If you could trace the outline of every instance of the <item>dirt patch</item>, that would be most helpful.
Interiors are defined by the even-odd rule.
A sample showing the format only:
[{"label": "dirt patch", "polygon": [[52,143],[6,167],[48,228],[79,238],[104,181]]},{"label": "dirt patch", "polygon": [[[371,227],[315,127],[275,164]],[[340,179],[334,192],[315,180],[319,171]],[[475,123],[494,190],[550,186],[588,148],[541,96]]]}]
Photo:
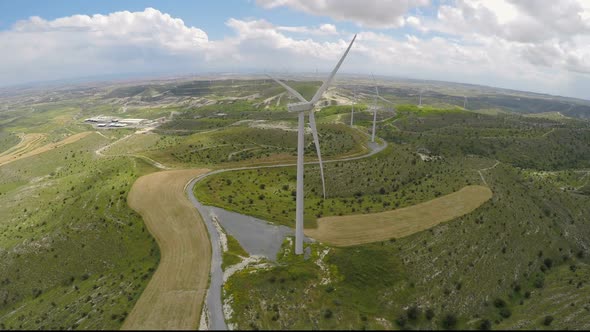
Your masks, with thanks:
[{"label": "dirt patch", "polygon": [[184,187],[191,179],[209,170],[203,169],[158,172],[141,177],[134,184],[128,195],[128,205],[141,215],[149,231],[156,239],[161,251],[161,259],[157,269],[145,290],[124,323],[122,329],[128,330],[161,329],[194,329],[198,327],[203,301],[207,291],[211,260],[211,248],[206,228],[200,216],[185,194]]},{"label": "dirt patch", "polygon": [[68,137],[61,141],[44,145],[40,147],[35,147],[46,137],[42,134],[27,134],[18,145],[5,152],[4,154],[0,155],[0,166],[7,164],[14,161],[40,154],[49,151],[49,150],[73,143],[91,134],[93,132],[83,132]]},{"label": "dirt patch", "polygon": [[492,192],[488,187],[475,185],[465,187],[458,191],[423,203],[391,211],[370,214],[342,216],[319,218],[317,229],[305,229],[305,235],[334,246],[350,246],[404,237],[434,227],[440,223],[448,221],[464,215],[474,210],[492,197]]}]

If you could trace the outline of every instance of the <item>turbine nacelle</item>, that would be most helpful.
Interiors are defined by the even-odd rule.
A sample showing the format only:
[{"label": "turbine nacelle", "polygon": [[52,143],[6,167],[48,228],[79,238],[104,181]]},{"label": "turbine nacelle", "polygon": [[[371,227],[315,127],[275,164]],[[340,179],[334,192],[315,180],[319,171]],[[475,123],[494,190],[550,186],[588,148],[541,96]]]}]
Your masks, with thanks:
[{"label": "turbine nacelle", "polygon": [[314,107],[313,103],[307,102],[300,102],[296,103],[291,103],[287,105],[288,111],[291,112],[300,112],[311,111]]}]

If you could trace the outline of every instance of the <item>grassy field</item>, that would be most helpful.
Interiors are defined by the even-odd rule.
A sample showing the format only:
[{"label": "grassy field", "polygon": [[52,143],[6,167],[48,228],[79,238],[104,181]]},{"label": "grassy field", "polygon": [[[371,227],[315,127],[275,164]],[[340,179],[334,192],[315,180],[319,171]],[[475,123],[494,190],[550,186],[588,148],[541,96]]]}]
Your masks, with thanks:
[{"label": "grassy field", "polygon": [[[585,122],[555,115],[587,117],[587,106],[560,98],[550,100],[525,94],[469,93],[468,111],[462,110],[463,98],[456,88],[429,82],[423,94],[424,107],[416,108],[420,83],[392,83],[379,88],[383,96],[396,102],[396,115],[385,105],[378,113],[377,135],[390,143],[385,151],[366,159],[326,164],[327,199],[322,199],[318,166],[305,166],[306,228],[318,227],[317,220],[327,217],[342,218],[402,210],[424,202],[438,201],[467,186],[486,184],[494,195],[470,212],[411,235],[345,247],[332,247],[319,243],[309,243],[309,258],[292,255],[292,238],[286,241],[277,263],[265,269],[248,268],[233,275],[224,287],[234,313],[230,321],[239,328],[386,329],[576,328],[587,327],[590,232],[590,185],[587,174],[590,167],[590,126]],[[132,185],[140,176],[158,171],[140,155],[176,168],[218,168],[294,161],[296,116],[285,109],[291,99],[271,80],[181,81],[80,88],[69,92],[39,91],[37,96],[0,97],[6,106],[0,113],[0,154],[18,145],[20,135],[42,134],[46,145],[92,130],[82,119],[100,114],[153,119],[174,114],[173,119],[154,133],[130,136],[97,155],[98,149],[134,132],[129,129],[101,131],[104,136],[92,133],[74,142],[0,166],[0,329],[119,329],[126,320],[161,261],[158,244],[148,232],[140,216],[126,204]],[[295,167],[226,172],[206,178],[194,190],[203,203],[263,218],[274,223],[294,226]],[[323,154],[326,159],[366,153],[365,140],[373,118],[368,112],[355,112],[355,130],[348,129],[350,106],[332,102],[317,115]],[[245,254],[231,236],[222,262],[225,268],[240,261]],[[194,328],[197,306],[194,302],[170,314]],[[291,82],[308,99],[321,82]],[[306,137],[306,160],[314,160],[315,150],[310,137]],[[370,94],[363,94],[356,104],[359,109],[373,103]],[[337,92],[349,97],[354,84]],[[128,324],[145,320],[133,314]],[[546,113],[533,117],[510,113]],[[170,195],[172,201],[181,203],[184,197]]]},{"label": "grassy field", "polygon": [[[404,238],[345,248],[312,247],[314,252],[330,251],[320,263],[315,255],[307,261],[298,257],[265,271],[244,271],[230,278],[227,288],[234,301],[235,321],[240,328],[284,328],[288,326],[314,326],[318,328],[415,328],[426,329],[450,327],[455,328],[477,328],[485,321],[490,321],[493,327],[499,325],[513,312],[523,311],[523,316],[536,301],[525,299],[527,291],[533,294],[541,293],[556,270],[573,265],[586,264],[577,241],[588,236],[583,212],[569,221],[562,213],[583,207],[580,200],[589,201],[556,192],[549,186],[538,191],[538,183],[530,183],[509,167],[500,166],[488,172],[487,177],[495,196],[472,213],[425,231]],[[547,307],[544,314],[558,313],[556,305]],[[557,217],[546,211],[547,204],[554,207]]]},{"label": "grassy field", "polygon": [[68,329],[119,328],[147,284],[159,261],[159,251],[155,242],[146,230],[140,217],[126,205],[126,194],[138,175],[155,171],[149,165],[129,158],[97,159],[93,151],[109,141],[97,134],[90,134],[79,140],[0,166],[0,278],[2,285],[0,292],[0,328],[5,329]]},{"label": "grassy field", "polygon": [[9,132],[1,131],[0,132],[0,154],[4,154],[3,153],[17,145],[20,141],[19,137],[16,135]]},{"label": "grassy field", "polygon": [[[253,165],[296,161],[296,132],[275,128],[256,128],[237,126],[210,132],[181,137],[169,136],[161,136],[160,141],[151,144],[142,154],[166,164],[199,167],[219,167],[228,168],[243,165]],[[357,131],[340,124],[326,124],[318,126],[322,156],[326,158],[349,155],[359,155],[364,153],[368,150],[364,144],[365,137]],[[307,134],[306,139],[308,143],[305,150],[306,158],[315,159],[316,153],[311,134]],[[142,141],[154,140],[146,136]],[[128,144],[143,144],[130,142]]]},{"label": "grassy field", "polygon": [[[408,329],[541,327],[546,315],[552,316],[556,327],[584,326],[585,320],[573,314],[582,314],[586,284],[580,282],[587,265],[587,248],[590,244],[588,196],[563,191],[555,182],[581,186],[585,180],[575,167],[585,167],[585,148],[580,145],[588,133],[581,129],[564,130],[550,120],[481,115],[462,112],[432,112],[418,116],[407,116],[381,127],[380,134],[388,139],[391,147],[383,153],[362,161],[333,164],[328,172],[341,181],[328,181],[328,200],[316,199],[319,187],[311,167],[306,167],[306,227],[313,227],[313,221],[321,216],[358,213],[357,204],[365,205],[378,198],[403,207],[426,201],[457,190],[465,185],[482,183],[478,170],[495,195],[472,212],[424,231],[400,238],[342,248],[332,248],[316,244],[312,245],[312,257],[307,260],[290,255],[290,246],[285,247],[284,259],[276,266],[266,270],[245,270],[231,277],[227,286],[227,296],[232,298],[234,311],[233,321],[240,328],[277,329],[291,327],[362,329]],[[204,200],[220,206],[292,226],[293,186],[294,169],[225,172],[203,182],[196,192]],[[577,294],[564,276],[572,266],[578,266]],[[424,163],[413,153],[422,147],[431,155],[443,158]],[[562,154],[557,145],[577,151],[556,164],[551,153]],[[565,282],[570,287],[559,301],[552,302]],[[380,206],[370,212],[392,210],[392,205]],[[547,168],[551,169],[551,176],[538,176]],[[540,156],[526,169],[521,169],[535,156]],[[412,181],[403,182],[408,171]],[[420,201],[398,198],[421,197]],[[345,206],[352,201],[354,209]]]},{"label": "grassy field", "polygon": [[335,246],[350,246],[405,237],[431,228],[443,222],[449,221],[473,211],[492,197],[492,192],[485,186],[467,186],[458,191],[432,200],[403,208],[379,213],[329,217],[319,218],[317,229],[306,229],[305,234],[321,242]]},{"label": "grassy field", "polygon": [[584,263],[562,265],[557,268],[544,279],[544,288],[531,291],[529,297],[528,306],[520,303],[528,300],[525,295],[523,299],[515,298],[511,300],[515,302],[513,315],[498,326],[499,329],[526,329],[563,330],[578,329],[582,330],[590,328],[590,288],[587,284],[590,277],[590,266]]},{"label": "grassy field", "polygon": [[[451,159],[434,162],[425,162],[420,160],[415,151],[407,146],[393,145],[380,154],[370,158],[346,162],[329,163],[325,165],[327,199],[321,198],[321,184],[318,165],[309,165],[305,166],[305,193],[306,197],[305,228],[316,228],[316,219],[325,216],[379,212],[412,205],[454,192],[467,185],[481,183],[479,177],[474,169],[458,167],[464,163],[462,159]],[[296,176],[294,167],[286,168],[250,170],[229,172],[211,176],[195,186],[195,193],[201,202],[252,215],[279,224],[293,226],[295,209],[294,202],[294,193]]]},{"label": "grassy field", "polygon": [[148,285],[125,321],[122,328],[126,330],[151,329],[194,329],[198,327],[202,304],[207,290],[211,260],[211,249],[205,225],[184,192],[183,188],[189,180],[209,170],[181,170],[154,173],[141,177],[134,183],[128,196],[128,205],[141,215],[150,232],[156,239],[161,251],[161,261]]},{"label": "grassy field", "polygon": [[73,143],[91,134],[90,132],[84,132],[69,136],[58,142],[41,145],[45,135],[37,134],[29,134],[23,138],[23,141],[13,149],[10,149],[0,156],[0,166],[13,162],[17,160],[26,158],[49,151],[49,150]]},{"label": "grassy field", "polygon": [[222,269],[224,270],[228,267],[239,263],[245,258],[249,257],[249,254],[242,248],[237,240],[233,236],[226,234],[227,241],[228,246],[228,250],[223,252],[222,260]]}]

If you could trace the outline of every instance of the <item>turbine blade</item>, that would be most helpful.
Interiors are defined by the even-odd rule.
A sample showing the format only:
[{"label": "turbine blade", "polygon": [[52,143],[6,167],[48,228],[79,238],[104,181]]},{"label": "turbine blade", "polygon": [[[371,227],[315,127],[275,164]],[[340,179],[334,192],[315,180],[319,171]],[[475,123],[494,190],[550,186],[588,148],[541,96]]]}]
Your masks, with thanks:
[{"label": "turbine blade", "polygon": [[394,103],[387,99],[379,95],[378,98],[381,99],[381,100],[391,104],[395,104]]},{"label": "turbine blade", "polygon": [[295,97],[301,101],[304,102],[308,102],[301,94],[286,84],[279,80],[269,75],[267,75],[268,77],[272,79],[279,84]]},{"label": "turbine blade", "polygon": [[315,95],[313,97],[310,102],[314,104],[320,99],[331,83],[336,73],[343,62],[348,53],[352,46],[357,36],[356,34],[355,34],[351,42],[343,55],[333,70],[328,78],[317,91]]},{"label": "turbine blade", "polygon": [[310,124],[314,141],[314,145],[316,146],[316,150],[317,154],[319,160],[320,172],[322,183],[323,195],[324,199],[326,198],[325,179],[324,177],[323,166],[320,149],[319,140],[317,129],[315,121],[314,110],[312,109],[309,116]]},{"label": "turbine blade", "polygon": [[372,77],[375,84],[375,88],[377,96],[379,96],[380,98],[378,87],[376,83],[376,81],[373,73],[372,72]]}]

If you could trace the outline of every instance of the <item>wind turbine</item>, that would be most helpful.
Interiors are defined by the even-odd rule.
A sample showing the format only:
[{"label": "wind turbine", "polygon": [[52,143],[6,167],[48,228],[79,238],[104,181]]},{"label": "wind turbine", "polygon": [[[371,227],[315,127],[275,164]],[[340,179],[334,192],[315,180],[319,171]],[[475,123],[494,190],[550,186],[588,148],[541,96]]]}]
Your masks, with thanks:
[{"label": "wind turbine", "polygon": [[376,98],[377,98],[390,104],[395,105],[394,103],[381,96],[380,96],[377,84],[373,74],[372,74],[375,85],[376,94],[374,97],[374,101],[373,112],[374,110],[373,118],[372,137],[372,142],[374,142],[375,135],[376,119],[377,109],[376,102]]},{"label": "wind turbine", "polygon": [[287,105],[289,112],[298,112],[298,136],[297,159],[297,179],[296,202],[296,216],[295,249],[295,254],[299,255],[303,253],[303,238],[304,194],[303,190],[304,152],[304,134],[305,112],[309,112],[309,121],[318,157],[323,190],[323,196],[325,199],[325,183],[318,135],[315,121],[314,110],[315,105],[325,92],[332,81],[336,73],[346,57],[356,38],[356,33],[345,52],[327,79],[316,92],[310,101],[306,100],[300,93],[279,80],[271,77],[274,80],[289,92],[293,96],[301,101],[296,103],[291,103]]},{"label": "wind turbine", "polygon": [[375,86],[376,94],[373,99],[373,122],[372,129],[371,142],[375,143],[374,142],[375,137],[376,119],[377,111],[376,98],[379,94],[378,87],[375,80],[373,73],[372,75],[374,83],[375,81]]},{"label": "wind turbine", "polygon": [[353,127],[354,111],[354,105],[356,100],[356,96],[354,88],[353,89],[353,98],[351,112],[351,121],[350,126]]},{"label": "wind turbine", "polygon": [[466,109],[467,103],[467,98],[465,94],[464,97],[464,104],[463,108]]},{"label": "wind turbine", "polygon": [[421,109],[422,105],[422,89],[420,89],[419,92],[419,103],[418,107],[420,107]]}]

